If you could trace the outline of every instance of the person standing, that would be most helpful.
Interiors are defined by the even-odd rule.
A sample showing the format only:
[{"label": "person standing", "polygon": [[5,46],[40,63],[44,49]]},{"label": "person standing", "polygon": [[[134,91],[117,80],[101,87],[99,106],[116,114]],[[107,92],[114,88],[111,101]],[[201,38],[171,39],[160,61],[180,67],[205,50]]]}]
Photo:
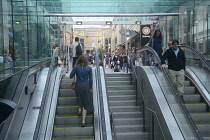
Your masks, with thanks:
[{"label": "person standing", "polygon": [[179,45],[179,41],[177,40],[173,40],[172,43],[172,47],[166,50],[163,56],[161,63],[161,67],[163,68],[167,68],[166,63],[165,65],[165,60],[168,60],[168,64],[169,74],[170,78],[177,89],[182,99],[183,99],[184,91],[184,79],[185,73],[186,59],[184,51],[180,48],[178,47]]},{"label": "person standing", "polygon": [[70,74],[70,78],[72,79],[76,74],[76,87],[75,91],[77,96],[77,100],[79,107],[78,111],[78,115],[81,115],[82,113],[82,127],[85,127],[85,122],[87,111],[93,112],[93,108],[92,91],[92,81],[93,83],[92,76],[92,71],[91,67],[88,66],[88,63],[85,56],[84,55],[80,55],[76,62],[76,64]]},{"label": "person standing", "polygon": [[[75,37],[75,43],[71,43],[73,44],[70,46],[72,54],[73,60],[72,66],[73,68],[75,64],[77,59],[78,59],[78,56],[76,54],[76,47],[79,43],[79,37]],[[82,47],[80,43],[81,49]]]},{"label": "person standing", "polygon": [[162,58],[162,56],[164,51],[163,40],[161,32],[159,29],[156,29],[154,34],[152,38],[150,40],[148,44],[148,45],[154,49],[158,55],[161,60]]}]

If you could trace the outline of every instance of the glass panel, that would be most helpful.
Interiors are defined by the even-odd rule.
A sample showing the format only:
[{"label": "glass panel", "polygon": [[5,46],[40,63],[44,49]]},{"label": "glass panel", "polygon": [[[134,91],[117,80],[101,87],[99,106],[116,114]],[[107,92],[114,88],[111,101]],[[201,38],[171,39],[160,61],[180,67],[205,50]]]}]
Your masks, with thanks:
[{"label": "glass panel", "polygon": [[12,29],[12,17],[11,15],[12,11],[11,4],[10,0],[6,0],[8,1],[2,1],[2,5],[1,9],[2,9],[3,16],[1,16],[1,28],[0,26],[1,34],[1,45],[0,52],[2,64],[1,62],[0,67],[0,79],[6,77],[4,76],[9,76],[11,73],[10,69],[12,62],[12,56],[10,55],[13,55],[11,51],[13,47],[13,34],[14,36]]},{"label": "glass panel", "polygon": [[195,74],[195,76],[196,74],[198,78],[205,87],[210,94],[210,71],[208,69],[207,70],[205,65],[198,56],[199,55],[195,54],[192,52],[188,50],[185,50],[186,60],[186,67],[190,68]]},{"label": "glass panel", "polygon": [[27,17],[22,15],[26,13],[26,7],[24,7],[23,2],[14,2],[13,5],[13,22],[14,42],[13,46],[14,45],[13,49],[12,49],[14,53],[14,59],[15,63],[14,68],[17,70],[25,69],[26,66],[28,66],[28,61],[27,57],[28,49],[27,51],[28,46],[27,41]]},{"label": "glass panel", "polygon": [[2,1],[0,1],[0,45],[1,43],[0,48],[0,77],[2,73],[1,71],[4,69],[3,57],[1,51],[5,49],[4,48],[3,44],[4,44],[3,40],[4,36],[3,31],[3,21],[2,17],[3,19],[2,15],[3,17],[2,6]]},{"label": "glass panel", "polygon": [[37,16],[37,11],[35,6],[30,6],[32,7],[28,7],[28,11],[27,11],[29,16],[28,17],[28,31],[29,47],[30,45],[29,49],[29,53],[31,56],[30,58],[29,56],[29,61],[30,61],[29,65],[33,65],[35,63],[40,61],[38,60],[41,60],[40,56],[40,52],[38,50],[38,46],[37,41],[38,43],[37,36],[38,38],[37,29],[37,24],[38,26],[37,21],[38,23]]},{"label": "glass panel", "polygon": [[[108,0],[104,1],[96,0],[88,0],[90,1],[82,0],[81,1],[75,0],[71,0],[71,2],[68,1],[70,0],[53,1],[46,1],[44,2],[40,0],[37,5],[44,6],[49,12],[50,13],[57,13],[72,14],[70,13],[77,14],[85,14],[89,13],[89,14],[93,13],[108,14],[112,14],[116,13],[120,14],[125,13],[158,13],[165,12],[169,13],[170,12],[174,12],[178,10],[178,5],[182,4],[184,0],[179,0],[173,1],[175,0],[160,1],[148,0],[146,3],[145,0],[128,0],[130,1],[124,0]],[[190,7],[192,3],[189,2]]]}]

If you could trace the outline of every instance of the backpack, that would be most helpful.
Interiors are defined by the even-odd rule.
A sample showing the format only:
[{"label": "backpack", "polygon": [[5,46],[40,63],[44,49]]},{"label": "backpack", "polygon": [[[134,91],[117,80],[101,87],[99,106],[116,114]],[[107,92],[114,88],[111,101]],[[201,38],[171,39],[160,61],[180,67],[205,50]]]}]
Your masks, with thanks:
[{"label": "backpack", "polygon": [[79,58],[80,55],[82,55],[82,49],[80,43],[78,43],[78,45],[76,47],[76,54]]}]

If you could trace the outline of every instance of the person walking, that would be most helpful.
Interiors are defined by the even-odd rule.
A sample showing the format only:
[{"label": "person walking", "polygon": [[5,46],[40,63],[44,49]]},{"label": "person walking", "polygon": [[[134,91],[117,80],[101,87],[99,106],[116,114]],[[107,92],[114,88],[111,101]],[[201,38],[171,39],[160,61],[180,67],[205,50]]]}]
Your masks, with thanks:
[{"label": "person walking", "polygon": [[174,84],[178,91],[180,96],[182,99],[183,101],[184,89],[184,77],[185,73],[186,59],[184,51],[180,48],[178,47],[179,45],[179,41],[177,40],[173,40],[172,43],[172,47],[166,50],[163,56],[161,63],[161,67],[163,68],[167,68],[166,63],[165,65],[165,60],[168,60],[168,66],[170,79],[171,79],[173,84]]},{"label": "person walking", "polygon": [[[73,68],[75,64],[77,59],[78,59],[78,56],[76,54],[76,47],[79,43],[79,37],[75,37],[75,43],[71,43],[73,44],[70,46],[72,54],[73,60],[72,66]],[[82,45],[80,43],[80,45],[82,49]]]},{"label": "person walking", "polygon": [[164,52],[163,41],[162,35],[160,30],[158,29],[156,29],[154,35],[153,36],[149,41],[148,45],[154,49],[158,55],[161,60],[162,58],[162,56]]},{"label": "person walking", "polygon": [[77,100],[79,107],[78,111],[78,115],[82,115],[82,127],[85,127],[85,122],[87,111],[92,112],[93,110],[92,90],[92,71],[91,67],[88,66],[88,63],[85,56],[83,55],[82,55],[77,59],[76,64],[72,70],[70,74],[70,78],[72,79],[76,74],[76,87],[75,91],[77,96]]}]

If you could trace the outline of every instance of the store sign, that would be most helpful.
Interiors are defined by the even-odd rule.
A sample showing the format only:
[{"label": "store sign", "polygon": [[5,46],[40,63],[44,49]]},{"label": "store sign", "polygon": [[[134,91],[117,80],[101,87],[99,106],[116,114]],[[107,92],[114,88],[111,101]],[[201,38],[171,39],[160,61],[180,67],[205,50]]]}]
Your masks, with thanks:
[{"label": "store sign", "polygon": [[145,46],[149,41],[151,37],[151,29],[150,25],[141,25],[140,27],[141,31],[140,29],[141,33],[141,47]]}]

